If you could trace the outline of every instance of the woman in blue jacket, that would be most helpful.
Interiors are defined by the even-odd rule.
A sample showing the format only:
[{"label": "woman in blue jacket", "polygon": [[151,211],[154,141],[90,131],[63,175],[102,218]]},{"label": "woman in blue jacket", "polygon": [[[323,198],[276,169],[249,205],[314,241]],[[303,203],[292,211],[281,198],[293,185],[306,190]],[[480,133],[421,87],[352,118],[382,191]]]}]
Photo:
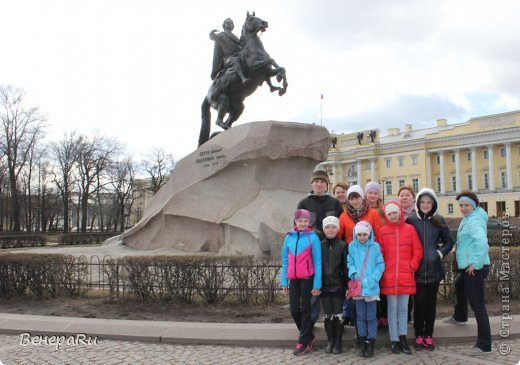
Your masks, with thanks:
[{"label": "woman in blue jacket", "polygon": [[[353,235],[353,240],[350,244],[348,250],[347,263],[349,276],[353,280],[361,280],[361,296],[352,298],[355,300],[356,307],[358,334],[363,340],[363,344],[361,345],[360,356],[365,357],[372,357],[374,353],[374,346],[377,333],[377,327],[376,310],[380,292],[379,283],[385,268],[384,261],[379,244],[373,240],[373,233],[372,228],[368,222],[364,221],[360,221],[355,225]],[[363,268],[366,259],[366,266]]]},{"label": "woman in blue jacket", "polygon": [[456,263],[460,273],[455,284],[455,290],[457,294],[457,301],[454,315],[449,318],[447,322],[458,324],[466,322],[468,314],[467,305],[469,303],[475,315],[478,330],[477,341],[470,353],[475,355],[491,352],[491,333],[489,319],[484,300],[484,280],[488,274],[490,262],[489,253],[489,246],[487,236],[487,226],[488,216],[486,212],[478,206],[479,201],[475,193],[468,191],[463,191],[457,195],[456,199],[459,203],[460,210],[464,217],[459,226],[457,234]]}]

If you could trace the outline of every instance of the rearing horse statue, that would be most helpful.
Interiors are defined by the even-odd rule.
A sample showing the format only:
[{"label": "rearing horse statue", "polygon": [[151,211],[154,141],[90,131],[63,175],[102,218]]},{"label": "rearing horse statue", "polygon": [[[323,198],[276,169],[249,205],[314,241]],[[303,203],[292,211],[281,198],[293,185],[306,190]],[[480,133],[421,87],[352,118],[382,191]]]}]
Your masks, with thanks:
[{"label": "rearing horse statue", "polygon": [[[201,107],[201,128],[199,138],[199,147],[210,138],[211,106],[218,111],[216,125],[227,131],[240,116],[244,109],[244,99],[252,93],[265,82],[269,85],[271,92],[277,91],[281,97],[286,92],[288,85],[285,69],[276,63],[265,50],[257,33],[266,31],[269,23],[248,12],[242,30],[240,41],[240,49],[238,56],[243,66],[244,75],[249,79],[243,83],[232,64],[226,65],[226,69],[221,71],[210,87]],[[281,86],[274,86],[271,81],[274,76]],[[227,114],[227,120],[223,120]]]}]

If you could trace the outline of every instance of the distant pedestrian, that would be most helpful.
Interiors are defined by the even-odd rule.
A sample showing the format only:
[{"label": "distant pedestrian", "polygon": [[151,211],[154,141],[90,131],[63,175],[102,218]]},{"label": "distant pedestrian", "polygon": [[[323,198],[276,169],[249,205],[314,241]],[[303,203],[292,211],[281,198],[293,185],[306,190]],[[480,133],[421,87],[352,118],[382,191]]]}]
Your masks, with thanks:
[{"label": "distant pedestrian", "polygon": [[361,221],[356,224],[354,230],[354,240],[349,244],[348,263],[348,271],[351,280],[361,280],[361,296],[353,297],[356,307],[357,323],[358,333],[361,339],[360,350],[360,356],[365,357],[372,357],[374,354],[374,346],[377,335],[377,331],[376,304],[379,299],[380,288],[379,287],[379,281],[385,269],[385,265],[379,244],[373,240],[373,232],[369,222]]},{"label": "distant pedestrian", "polygon": [[293,319],[299,331],[299,336],[293,354],[297,356],[305,354],[311,351],[316,339],[313,333],[313,324],[311,318],[311,297],[319,297],[322,283],[321,277],[322,273],[321,243],[319,237],[309,225],[310,219],[310,212],[304,209],[297,209],[294,215],[295,227],[286,235],[282,249],[282,255],[281,286],[284,293],[289,294],[290,308]]},{"label": "distant pedestrian", "polygon": [[470,191],[464,191],[457,195],[456,200],[459,201],[459,205],[463,218],[459,226],[457,234],[456,263],[460,274],[455,281],[456,306],[454,314],[444,322],[463,325],[468,319],[468,301],[473,311],[477,324],[477,342],[470,352],[471,355],[491,353],[491,333],[489,319],[485,304],[484,291],[484,281],[489,272],[490,259],[489,254],[489,246],[487,236],[487,227],[488,215],[479,205],[479,200],[476,194]]},{"label": "distant pedestrian", "polygon": [[415,273],[416,285],[417,290],[414,296],[414,320],[415,342],[414,347],[419,350],[424,349],[432,351],[435,347],[433,336],[436,313],[437,294],[440,282],[445,278],[441,260],[453,249],[453,242],[449,228],[443,217],[437,213],[438,203],[435,192],[428,188],[424,188],[417,194],[416,203],[416,214],[409,217],[406,221],[416,229],[423,248],[423,256],[419,268]]},{"label": "distant pedestrian", "polygon": [[411,350],[407,342],[407,313],[409,296],[416,293],[416,286],[414,274],[417,270],[423,255],[423,250],[415,228],[404,222],[404,214],[398,201],[385,202],[385,216],[387,224],[380,228],[379,240],[385,264],[385,271],[380,283],[382,294],[387,294],[388,308],[387,314],[392,353],[402,353],[411,354]]},{"label": "distant pedestrian", "polygon": [[320,298],[324,314],[324,325],[328,341],[326,352],[331,353],[338,354],[342,352],[342,342],[344,329],[340,319],[347,286],[347,245],[336,237],[339,229],[339,221],[337,217],[330,216],[323,219],[323,226],[325,237],[322,241],[321,247],[322,251],[322,286]]}]

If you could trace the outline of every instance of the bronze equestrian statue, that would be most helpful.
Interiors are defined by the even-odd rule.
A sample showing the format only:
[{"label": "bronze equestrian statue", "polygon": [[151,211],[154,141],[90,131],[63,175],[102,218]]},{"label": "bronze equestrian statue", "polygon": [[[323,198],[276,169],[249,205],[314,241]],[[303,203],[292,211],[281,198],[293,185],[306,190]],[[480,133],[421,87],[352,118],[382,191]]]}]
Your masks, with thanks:
[{"label": "bronze equestrian statue", "polygon": [[[213,81],[201,107],[201,128],[199,138],[199,146],[206,142],[210,137],[211,107],[218,110],[216,124],[224,130],[231,128],[232,124],[239,118],[244,109],[244,99],[255,91],[265,81],[269,86],[271,92],[277,91],[281,97],[286,91],[288,86],[285,70],[274,61],[265,50],[257,33],[265,31],[268,26],[267,22],[248,12],[242,30],[240,40],[232,32],[234,25],[231,19],[226,19],[223,24],[224,32],[210,31],[210,37],[215,43],[212,72],[211,77]],[[274,76],[282,86],[274,86],[271,81]]]}]

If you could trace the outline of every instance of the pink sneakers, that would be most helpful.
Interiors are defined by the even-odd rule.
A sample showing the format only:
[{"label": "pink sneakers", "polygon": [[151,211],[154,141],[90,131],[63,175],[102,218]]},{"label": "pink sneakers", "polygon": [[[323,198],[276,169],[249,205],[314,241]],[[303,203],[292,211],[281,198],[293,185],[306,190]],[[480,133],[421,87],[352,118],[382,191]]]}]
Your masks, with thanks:
[{"label": "pink sneakers", "polygon": [[296,344],[295,349],[293,352],[293,355],[298,356],[300,356],[310,352],[312,350],[313,346],[317,340],[317,338],[314,334],[308,345],[304,346],[303,344],[299,343]]},{"label": "pink sneakers", "polygon": [[427,336],[429,337],[424,338],[424,343],[425,343],[427,347],[426,348],[427,350],[432,351],[435,349],[435,345],[431,336]]}]

